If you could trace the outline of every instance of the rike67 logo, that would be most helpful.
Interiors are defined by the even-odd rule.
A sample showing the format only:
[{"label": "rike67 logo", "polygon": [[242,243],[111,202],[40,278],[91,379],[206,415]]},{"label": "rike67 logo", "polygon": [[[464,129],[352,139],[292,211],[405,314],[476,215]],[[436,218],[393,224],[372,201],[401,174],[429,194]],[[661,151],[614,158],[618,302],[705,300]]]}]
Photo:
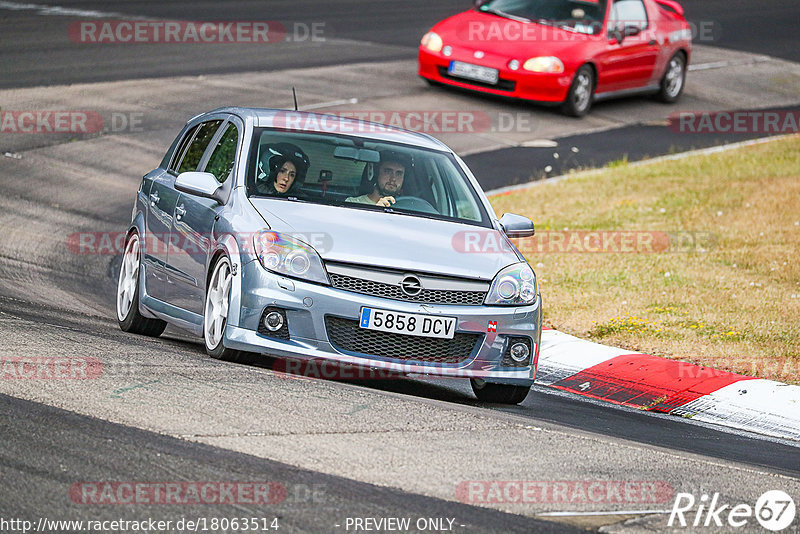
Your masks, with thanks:
[{"label": "rike67 logo", "polygon": [[775,532],[781,531],[791,525],[795,518],[796,508],[794,501],[786,492],[779,490],[772,490],[766,492],[759,497],[754,506],[743,503],[734,505],[720,502],[720,493],[714,493],[712,497],[703,493],[698,502],[692,493],[678,493],[668,520],[668,527],[713,527],[740,528],[748,525],[754,517],[764,529]]}]

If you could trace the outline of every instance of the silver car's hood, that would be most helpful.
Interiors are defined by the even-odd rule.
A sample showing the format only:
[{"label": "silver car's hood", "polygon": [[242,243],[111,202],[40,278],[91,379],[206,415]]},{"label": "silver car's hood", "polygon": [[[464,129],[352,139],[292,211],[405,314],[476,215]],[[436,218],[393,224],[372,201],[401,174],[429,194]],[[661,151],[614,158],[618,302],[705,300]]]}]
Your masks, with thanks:
[{"label": "silver car's hood", "polygon": [[515,251],[508,246],[505,236],[494,229],[406,215],[263,198],[250,198],[251,202],[273,230],[293,234],[314,246],[325,260],[336,261],[454,276],[491,280],[500,269],[520,260]]}]

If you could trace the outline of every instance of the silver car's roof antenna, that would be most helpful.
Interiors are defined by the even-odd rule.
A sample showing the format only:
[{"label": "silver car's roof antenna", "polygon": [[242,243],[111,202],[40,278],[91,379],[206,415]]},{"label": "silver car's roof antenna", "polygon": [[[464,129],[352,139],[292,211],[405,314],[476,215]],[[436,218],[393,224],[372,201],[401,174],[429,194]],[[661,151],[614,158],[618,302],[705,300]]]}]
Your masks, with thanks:
[{"label": "silver car's roof antenna", "polygon": [[296,94],[295,87],[292,87],[293,97],[294,101],[294,105],[295,111],[298,111],[298,106]]}]

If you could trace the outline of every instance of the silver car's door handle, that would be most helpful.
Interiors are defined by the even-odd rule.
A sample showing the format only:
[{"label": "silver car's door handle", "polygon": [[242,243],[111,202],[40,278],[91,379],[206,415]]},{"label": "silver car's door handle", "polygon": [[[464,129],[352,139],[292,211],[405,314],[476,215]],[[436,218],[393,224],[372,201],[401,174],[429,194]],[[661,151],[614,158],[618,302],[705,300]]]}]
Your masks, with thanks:
[{"label": "silver car's door handle", "polygon": [[150,194],[151,203],[154,207],[158,203],[160,199],[158,193],[156,192],[154,192]]},{"label": "silver car's door handle", "polygon": [[179,221],[186,214],[186,210],[183,204],[175,208],[176,217]]}]

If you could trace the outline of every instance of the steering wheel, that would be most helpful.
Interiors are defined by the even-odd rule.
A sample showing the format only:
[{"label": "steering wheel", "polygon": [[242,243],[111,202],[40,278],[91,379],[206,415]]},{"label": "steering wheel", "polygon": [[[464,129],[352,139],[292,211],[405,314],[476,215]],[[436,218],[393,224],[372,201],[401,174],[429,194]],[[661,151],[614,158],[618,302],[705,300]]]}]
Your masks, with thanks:
[{"label": "steering wheel", "polygon": [[394,208],[405,209],[424,213],[435,214],[440,214],[438,210],[423,198],[412,196],[402,196],[396,198],[396,202],[390,207]]}]

